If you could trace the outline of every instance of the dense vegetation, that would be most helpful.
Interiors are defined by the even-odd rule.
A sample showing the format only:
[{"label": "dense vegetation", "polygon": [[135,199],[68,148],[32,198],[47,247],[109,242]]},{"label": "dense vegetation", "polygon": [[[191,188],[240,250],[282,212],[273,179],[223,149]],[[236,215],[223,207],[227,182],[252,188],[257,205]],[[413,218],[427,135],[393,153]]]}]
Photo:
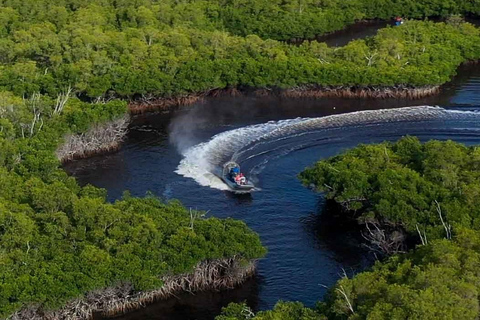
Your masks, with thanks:
[{"label": "dense vegetation", "polygon": [[[338,315],[354,319],[366,317],[373,319],[395,318],[400,319],[474,319],[479,317],[479,286],[480,274],[479,263],[480,227],[479,223],[480,147],[469,147],[450,141],[432,141],[422,144],[415,137],[405,137],[397,142],[372,145],[361,145],[340,155],[317,163],[303,172],[301,177],[305,183],[313,183],[317,189],[326,192],[326,197],[339,203],[368,227],[365,237],[384,252],[391,253],[402,247],[394,244],[406,240],[423,245],[408,254],[395,256],[383,263],[377,263],[372,271],[360,274],[350,280],[346,279],[340,280],[327,303],[327,316]],[[350,298],[353,311],[345,306],[346,298],[340,296],[340,289]]]},{"label": "dense vegetation", "polygon": [[349,212],[354,211],[359,219],[368,226],[376,225],[372,233],[385,232],[385,242],[393,241],[396,235],[406,233],[410,238],[416,237],[419,243],[444,237],[451,238],[458,227],[480,229],[480,199],[478,195],[480,191],[480,177],[478,170],[480,163],[480,149],[476,147],[469,147],[450,141],[445,142],[433,141],[422,144],[416,138],[406,137],[393,144],[387,142],[376,145],[361,145],[343,154],[318,163],[304,171],[300,176],[305,183],[313,183],[317,189],[326,192],[326,197],[340,203]]},{"label": "dense vegetation", "polygon": [[[318,304],[315,309],[306,308],[299,303],[281,302],[272,310],[261,312],[254,316],[246,305],[229,305],[218,320],[252,319],[425,319],[477,319],[480,315],[480,242],[479,209],[480,176],[478,170],[480,163],[480,148],[466,146],[450,141],[432,141],[422,144],[415,137],[405,137],[397,142],[372,145],[361,145],[340,155],[319,162],[302,172],[301,177],[306,184],[315,184],[317,190],[324,191],[326,196],[341,204],[345,209],[345,219],[355,215],[362,223],[377,224],[369,229],[373,232],[384,229],[406,232],[407,236],[419,245],[407,253],[393,255],[384,261],[377,261],[371,270],[357,274],[351,279],[344,277],[330,290],[324,302]],[[387,233],[387,241],[392,239]]]},{"label": "dense vegetation", "polygon": [[350,279],[345,278],[339,281],[331,291],[330,295],[320,309],[329,318],[350,319],[477,319],[480,314],[479,301],[480,285],[480,271],[478,267],[480,262],[480,238],[477,230],[458,228],[454,240],[438,239],[407,254],[395,256],[383,263],[377,263],[372,271],[361,273]]},{"label": "dense vegetation", "polygon": [[[132,283],[136,290],[146,290],[161,287],[161,276],[191,272],[194,266],[203,260],[237,257],[246,261],[261,257],[265,252],[259,241],[259,237],[241,222],[228,219],[204,218],[200,212],[190,212],[175,201],[164,203],[151,195],[143,199],[133,198],[126,194],[123,199],[111,204],[106,202],[106,191],[91,186],[81,187],[60,168],[54,152],[66,132],[83,132],[96,123],[101,123],[124,115],[127,103],[116,101],[94,104],[83,103],[74,99],[69,101],[61,113],[55,112],[55,103],[48,98],[36,95],[29,99],[21,99],[7,93],[0,93],[0,234],[0,317],[4,318],[25,305],[42,305],[46,310],[59,307],[67,301],[82,296],[88,291],[116,285],[121,282]],[[35,117],[37,110],[41,110],[41,117]]]},{"label": "dense vegetation", "polygon": [[[342,48],[330,48],[314,41],[295,46],[277,41],[293,38],[311,38],[319,34],[340,29],[359,19],[388,18],[398,14],[414,18],[462,13],[478,14],[478,1],[338,1],[287,1],[247,0],[243,1],[63,0],[0,0],[0,275],[0,316],[4,317],[25,305],[34,304],[53,309],[88,291],[131,281],[138,291],[160,286],[160,276],[191,271],[199,261],[237,255],[246,260],[260,257],[265,253],[257,236],[242,223],[232,220],[204,219],[189,212],[176,202],[164,203],[152,196],[140,200],[129,196],[112,204],[105,202],[105,191],[90,187],[80,187],[60,169],[54,152],[66,134],[84,132],[93,126],[124,116],[128,103],[111,98],[169,97],[231,87],[291,87],[307,85],[334,86],[420,86],[441,84],[452,78],[459,63],[480,58],[479,29],[452,19],[446,23],[419,22],[411,21],[401,27],[384,29],[374,38],[354,41]],[[374,216],[392,220],[409,233],[418,224],[428,241],[440,237],[442,228],[433,219],[418,217],[403,226],[392,214]],[[449,224],[469,227],[469,213],[452,213],[445,196],[437,198]],[[316,313],[297,304],[280,305],[274,312],[287,312],[290,305],[295,313],[315,318]],[[426,207],[422,210],[428,213],[434,209]]]},{"label": "dense vegetation", "polygon": [[265,320],[326,320],[326,317],[317,311],[306,307],[301,302],[284,302],[280,301],[275,306],[273,310],[261,311],[256,314],[244,303],[231,303],[222,309],[222,314],[216,317],[215,320],[246,320],[250,319]]},{"label": "dense vegetation", "polygon": [[[306,31],[302,29],[314,26],[321,28],[323,17],[315,11],[325,10],[332,19],[350,19],[348,12],[359,5],[355,2],[335,1],[317,4],[312,2],[283,4],[267,1],[247,1],[243,3],[220,3],[213,1],[167,2],[141,1],[45,1],[27,1],[4,1],[0,9],[0,90],[10,91],[19,96],[29,96],[38,93],[54,97],[72,88],[74,93],[91,98],[133,97],[169,97],[221,88],[244,86],[253,87],[292,87],[306,85],[336,86],[343,85],[385,86],[402,85],[422,86],[443,84],[451,78],[460,63],[480,58],[479,30],[470,25],[453,23],[410,22],[401,27],[383,30],[373,39],[354,41],[339,50],[316,42],[307,42],[299,47],[249,34],[262,29],[266,38],[275,36],[276,30],[302,30],[297,36],[306,37],[321,31]],[[458,4],[413,2],[409,6],[422,13],[428,7],[432,15],[468,10],[461,9],[467,2]],[[276,19],[275,14],[283,15],[282,11],[302,19],[308,15],[316,19],[305,24],[287,19]],[[268,27],[270,23],[288,23],[295,27]],[[263,25],[254,30],[238,31],[254,26],[250,18]],[[381,6],[371,3],[372,8],[389,8],[388,3]],[[236,36],[224,31],[229,30],[246,37]],[[300,15],[295,6],[305,7]],[[225,28],[225,21],[237,27]],[[238,18],[250,19],[243,22],[233,22]],[[340,22],[333,30],[343,27],[344,22]],[[375,15],[370,9],[357,9]],[[277,10],[269,9],[277,5]]]},{"label": "dense vegetation", "polygon": [[338,30],[358,20],[381,19],[387,20],[399,16],[415,19],[421,19],[427,17],[446,17],[453,14],[480,14],[480,3],[476,1],[447,1],[443,0],[425,1],[397,0],[364,0],[342,1],[337,0],[323,1],[304,0],[290,1],[247,0],[243,1],[222,1],[222,5],[217,14],[221,23],[226,29],[234,34],[245,36],[249,34],[256,34],[263,38],[269,38],[279,40],[285,40],[293,38],[309,39],[321,34]]},{"label": "dense vegetation", "polygon": [[206,30],[225,30],[235,35],[244,36],[255,34],[264,39],[287,40],[292,38],[309,39],[322,34],[342,29],[358,20],[379,19],[387,20],[397,16],[415,19],[421,19],[427,17],[447,17],[454,14],[480,15],[480,4],[477,0],[469,1],[437,0],[423,1],[401,0],[353,0],[349,1],[333,0],[326,1],[298,0],[281,1],[275,0],[197,0],[177,1],[167,0],[159,2],[151,0],[123,0],[119,1],[107,0],[28,0],[24,1],[12,0],[1,0],[0,7],[7,7],[2,16],[5,28],[8,32],[9,26],[21,23],[49,23],[59,29],[69,24],[73,12],[75,18],[74,23],[94,23],[98,26],[107,26],[111,29],[127,30],[134,28],[157,28],[161,30],[171,27],[182,27]]}]

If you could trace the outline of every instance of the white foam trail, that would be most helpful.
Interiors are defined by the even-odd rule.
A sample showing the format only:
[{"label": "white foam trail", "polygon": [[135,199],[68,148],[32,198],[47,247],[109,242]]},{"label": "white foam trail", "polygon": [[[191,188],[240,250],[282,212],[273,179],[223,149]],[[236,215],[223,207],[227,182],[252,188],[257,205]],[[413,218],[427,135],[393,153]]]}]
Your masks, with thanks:
[{"label": "white foam trail", "polygon": [[216,135],[206,142],[197,145],[187,150],[176,171],[180,175],[193,179],[202,186],[207,186],[221,190],[228,190],[227,186],[217,176],[223,163],[231,159],[237,159],[240,155],[265,141],[280,140],[302,132],[332,128],[356,126],[369,124],[395,122],[462,118],[469,115],[479,116],[479,113],[464,111],[448,110],[438,107],[424,106],[393,109],[371,110],[329,116],[317,118],[300,118],[278,121],[272,121],[262,124],[253,125],[224,132]]},{"label": "white foam trail", "polygon": [[209,186],[216,189],[225,190],[230,189],[215,174],[222,162],[228,155],[232,155],[235,151],[276,129],[280,127],[290,125],[298,121],[303,121],[299,117],[298,119],[278,121],[278,122],[273,121],[263,124],[249,126],[228,131],[215,135],[210,141],[196,145],[185,152],[182,160],[176,171],[179,174],[189,178],[193,178],[198,183],[203,186]]}]

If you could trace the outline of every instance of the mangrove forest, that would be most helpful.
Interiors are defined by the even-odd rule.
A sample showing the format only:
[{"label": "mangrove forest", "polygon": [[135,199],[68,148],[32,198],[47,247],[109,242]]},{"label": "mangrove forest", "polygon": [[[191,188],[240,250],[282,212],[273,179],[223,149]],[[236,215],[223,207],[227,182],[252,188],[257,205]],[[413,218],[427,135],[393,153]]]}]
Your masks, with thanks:
[{"label": "mangrove forest", "polygon": [[[267,254],[259,236],[243,222],[230,218],[220,219],[152,193],[137,199],[126,190],[122,199],[107,202],[107,191],[90,185],[82,186],[62,169],[62,163],[120,149],[128,129],[131,114],[192,103],[206,95],[237,94],[246,91],[290,97],[398,97],[417,98],[438,93],[440,86],[451,80],[460,64],[476,62],[480,57],[480,30],[461,17],[480,14],[480,1],[355,0],[351,1],[191,0],[0,0],[0,317],[12,319],[90,319],[96,311],[108,317],[135,309],[149,302],[185,291],[233,288],[255,274],[255,262]],[[397,142],[360,146],[338,156],[319,162],[299,175],[303,181],[340,205],[346,218],[359,220],[366,245],[386,258],[367,271],[339,281],[315,310],[296,302],[281,302],[273,309],[255,314],[244,304],[229,305],[217,319],[404,319],[476,319],[479,315],[479,185],[480,149],[451,142],[432,141],[422,144],[417,138],[407,137]],[[312,38],[339,30],[360,21],[389,20],[398,15],[407,18],[403,26],[382,28],[375,36],[349,42],[343,47],[330,47]]]},{"label": "mangrove forest", "polygon": [[[1,62],[0,69],[0,90],[13,92],[16,96],[31,96],[37,93],[53,97],[70,92],[90,101],[120,98],[148,101],[164,98],[178,99],[187,95],[199,95],[213,90],[250,88],[261,89],[273,88],[290,89],[293,96],[299,91],[328,89],[332,95],[336,89],[364,88],[415,89],[418,96],[435,93],[432,89],[450,80],[461,63],[480,58],[479,29],[458,19],[447,19],[445,23],[410,20],[400,27],[381,30],[375,37],[353,41],[344,47],[332,48],[315,41],[307,41],[300,45],[294,45],[272,39],[283,39],[287,36],[275,36],[277,28],[294,31],[294,27],[270,26],[270,23],[289,23],[300,29],[298,36],[305,38],[346,27],[347,21],[327,21],[344,18],[350,23],[359,19],[387,18],[399,13],[375,12],[372,8],[394,9],[400,7],[413,17],[432,16],[445,16],[456,13],[476,13],[470,2],[444,2],[423,4],[415,2],[389,4],[388,1],[380,5],[373,1],[358,5],[353,1],[351,6],[335,1],[317,5],[312,2],[295,2],[282,4],[269,1],[248,1],[241,5],[209,1],[190,1],[186,3],[143,1],[2,1],[0,8]],[[256,16],[258,26],[242,18]],[[293,15],[306,19],[305,23],[287,17]],[[281,17],[260,14],[263,12],[275,13]],[[330,25],[324,27],[316,19]],[[346,12],[352,10],[351,19]]]}]

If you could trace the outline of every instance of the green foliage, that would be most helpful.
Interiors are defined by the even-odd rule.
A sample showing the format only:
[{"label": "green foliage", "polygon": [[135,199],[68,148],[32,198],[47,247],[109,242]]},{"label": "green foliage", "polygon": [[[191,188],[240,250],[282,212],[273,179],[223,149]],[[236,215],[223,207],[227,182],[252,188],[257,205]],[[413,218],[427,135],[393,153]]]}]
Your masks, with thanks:
[{"label": "green foliage", "polygon": [[[412,238],[423,237],[424,245],[404,255],[396,255],[384,262],[377,262],[372,270],[357,275],[351,279],[343,278],[331,289],[326,301],[322,304],[321,311],[332,319],[477,319],[479,314],[479,258],[478,187],[479,183],[478,164],[479,147],[469,147],[450,141],[432,141],[422,144],[415,137],[405,137],[395,143],[385,143],[374,145],[361,145],[341,155],[319,162],[299,175],[305,184],[313,183],[319,191],[326,191],[326,196],[342,204],[348,209],[358,210],[360,219],[368,221],[373,219],[405,229]],[[446,230],[453,225],[453,240],[445,240],[450,237]]]},{"label": "green foliage", "polygon": [[[105,203],[106,192],[90,186],[82,188],[61,170],[54,153],[66,133],[83,133],[92,126],[124,116],[128,103],[111,97],[131,98],[142,96],[169,97],[215,89],[239,86],[284,88],[305,85],[338,86],[439,85],[449,80],[461,62],[480,58],[479,29],[452,17],[445,23],[411,21],[400,27],[383,29],[371,39],[353,41],[344,47],[335,49],[314,41],[295,46],[276,41],[294,38],[306,38],[341,29],[359,19],[378,18],[387,19],[398,14],[413,18],[480,12],[477,1],[436,0],[432,1],[388,0],[343,1],[191,0],[186,1],[112,0],[0,0],[0,279],[0,316],[4,317],[32,302],[52,309],[89,291],[129,280],[140,290],[161,286],[161,275],[189,272],[199,261],[237,255],[246,260],[263,256],[265,251],[256,235],[241,222],[228,219],[197,219],[192,223],[190,214],[178,202],[164,203],[153,197],[139,199],[128,196],[113,204]],[[476,149],[433,143],[422,146],[415,141],[405,140],[393,145],[360,148],[350,154],[316,166],[305,174],[305,179],[327,188],[330,196],[349,208],[387,219],[411,232],[418,225],[425,229],[430,240],[442,235],[433,200],[438,200],[446,220],[454,226],[458,238],[462,227],[479,227],[477,196],[480,192],[477,181],[480,154]],[[279,303],[274,310],[256,314],[259,319],[323,319],[318,313],[296,303]],[[388,299],[385,304],[376,306],[372,317],[396,316]],[[469,278],[458,285],[474,297]],[[76,96],[58,109],[70,88]],[[464,307],[453,298],[449,303]],[[449,309],[439,316],[456,313]],[[450,154],[441,153],[448,147]],[[446,292],[440,285],[439,294]]]},{"label": "green foliage", "polygon": [[0,90],[9,91],[18,96],[30,96],[37,92],[55,98],[71,86],[78,95],[93,99],[110,97],[114,95],[130,98],[142,95],[166,97],[236,86],[273,87],[289,87],[308,84],[329,85],[363,85],[375,86],[408,85],[417,86],[443,84],[453,76],[458,65],[464,61],[480,58],[479,31],[471,25],[451,18],[448,23],[409,22],[400,27],[384,29],[372,40],[356,40],[337,51],[312,41],[297,47],[269,39],[311,38],[318,34],[338,30],[358,19],[388,17],[403,13],[407,16],[418,17],[471,12],[466,1],[454,3],[444,0],[414,2],[405,0],[379,4],[377,0],[344,2],[337,0],[322,2],[308,0],[280,1],[262,0],[230,1],[164,1],[160,4],[154,1],[62,1],[54,5],[48,0],[32,1],[0,1],[0,32],[3,36],[0,45]]},{"label": "green foliage", "polygon": [[434,1],[390,0],[380,0],[342,1],[335,0],[325,1],[299,0],[277,1],[245,0],[241,2],[229,0],[223,0],[219,12],[219,16],[226,29],[235,34],[244,36],[255,33],[263,38],[270,38],[280,40],[313,38],[318,35],[342,29],[346,26],[358,20],[365,19],[380,19],[387,20],[397,16],[406,17],[410,19],[422,19],[428,17],[446,17],[456,14],[479,14],[478,2],[474,1],[432,0]]},{"label": "green foliage", "polygon": [[[327,1],[299,0],[280,1],[276,0],[245,0],[241,1],[225,0],[195,0],[181,1],[165,0],[160,3],[152,0],[132,1],[114,1],[108,0],[86,1],[66,0],[60,1],[34,0],[22,1],[2,0],[0,4],[0,36],[29,24],[35,24],[35,35],[48,36],[53,31],[69,27],[71,22],[86,29],[125,30],[136,28],[148,30],[163,30],[170,27],[184,27],[192,29],[213,30],[226,30],[233,34],[243,36],[256,34],[264,38],[283,40],[294,38],[312,38],[318,35],[342,29],[360,19],[390,19],[398,15],[409,18],[420,19],[433,16],[446,17],[453,14],[476,14],[480,13],[477,1],[432,0],[428,1],[396,0],[375,0],[349,1],[331,0]],[[58,44],[46,36],[42,43],[43,47],[53,47]],[[39,45],[26,45],[24,50],[36,50]],[[30,32],[18,34],[18,38],[28,39]]]},{"label": "green foliage", "polygon": [[252,311],[245,303],[238,304],[232,303],[222,309],[222,314],[214,318],[217,320],[247,320],[251,319],[262,320],[324,320],[328,319],[314,310],[307,308],[300,302],[285,302],[279,301],[272,310],[262,311],[255,314]]},{"label": "green foliage", "polygon": [[[365,219],[384,219],[387,224],[399,224],[411,232],[418,226],[426,231],[422,236],[429,241],[407,253],[394,255],[383,261],[377,261],[373,267],[351,278],[343,277],[329,290],[324,301],[318,304],[316,309],[305,308],[299,303],[280,303],[272,310],[260,312],[256,315],[248,316],[246,305],[229,305],[217,319],[222,320],[265,319],[345,319],[353,320],[366,319],[378,320],[383,319],[478,319],[480,312],[480,236],[478,220],[479,148],[466,146],[450,141],[430,141],[424,144],[414,137],[404,137],[397,142],[372,145],[361,145],[338,156],[321,161],[299,174],[305,184],[315,184],[317,190],[324,191],[327,198],[331,198],[350,209],[358,210]],[[438,211],[442,212],[444,223],[454,225],[454,235],[448,240]]]},{"label": "green foliage", "polygon": [[333,199],[349,210],[358,210],[360,220],[374,219],[389,225],[402,228],[417,238],[418,229],[425,231],[428,240],[446,236],[440,216],[455,230],[461,227],[477,229],[479,225],[479,208],[478,188],[480,176],[478,172],[478,147],[469,147],[450,141],[432,141],[422,144],[415,137],[405,137],[395,143],[384,143],[376,145],[361,145],[341,155],[319,162],[299,175],[305,184],[314,184],[318,190],[326,192],[327,198]]},{"label": "green foliage", "polygon": [[105,192],[90,186],[83,188],[78,187],[74,180],[61,173],[51,182],[45,182],[35,176],[30,178],[0,166],[0,245],[1,251],[0,314],[5,317],[23,305],[37,302],[47,308],[56,308],[69,300],[92,290],[114,285],[120,281],[132,282],[137,290],[147,290],[162,286],[161,275],[185,273],[192,271],[195,265],[204,260],[236,256],[242,257],[245,261],[263,256],[265,252],[257,236],[242,222],[230,219],[220,220],[215,218],[191,220],[189,212],[177,202],[164,203],[152,196],[142,199],[129,197],[113,204],[105,203]]},{"label": "green foliage", "polygon": [[57,308],[74,298],[80,297],[90,291],[116,285],[123,282],[132,283],[136,290],[148,290],[162,286],[161,276],[190,273],[200,261],[237,257],[245,262],[262,257],[265,253],[258,236],[242,222],[231,219],[204,218],[197,213],[193,221],[189,211],[176,201],[165,203],[156,197],[134,198],[126,193],[124,199],[111,204],[106,202],[106,191],[92,186],[81,187],[62,170],[54,153],[66,133],[81,133],[93,126],[125,115],[127,102],[116,100],[98,103],[86,103],[71,98],[61,112],[54,112],[54,101],[48,97],[36,94],[27,99],[20,99],[7,92],[1,92],[0,98],[0,239],[0,317],[5,318],[24,306],[32,304],[39,305],[48,310]]},{"label": "green foliage", "polygon": [[254,315],[253,311],[249,308],[245,302],[243,303],[232,303],[228,304],[228,306],[222,308],[222,314],[216,317],[215,319],[218,320],[247,320],[251,319]]},{"label": "green foliage", "polygon": [[[326,301],[323,305],[322,311],[331,319],[468,319],[477,319],[480,312],[479,302],[479,276],[478,263],[480,263],[478,230],[458,229],[455,241],[450,241],[443,239],[436,240],[431,243],[405,255],[397,255],[382,263],[378,261],[371,271],[360,273],[351,279],[343,278],[331,289]],[[346,294],[353,308],[353,312],[349,308],[342,290]]]},{"label": "green foliage", "polygon": [[123,116],[127,113],[127,104],[125,101],[115,100],[104,103],[93,104],[81,102],[78,100],[72,100],[64,111],[64,121],[71,131],[78,133],[84,132],[95,125],[104,123]]}]

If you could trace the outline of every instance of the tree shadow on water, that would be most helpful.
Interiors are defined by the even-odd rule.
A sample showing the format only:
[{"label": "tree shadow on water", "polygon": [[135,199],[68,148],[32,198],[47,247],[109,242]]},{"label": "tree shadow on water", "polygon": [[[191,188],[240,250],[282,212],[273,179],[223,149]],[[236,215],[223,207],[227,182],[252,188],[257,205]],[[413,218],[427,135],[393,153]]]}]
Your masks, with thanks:
[{"label": "tree shadow on water", "polygon": [[[241,286],[235,289],[219,291],[206,291],[193,294],[187,293],[180,294],[173,298],[156,302],[141,309],[113,318],[119,320],[132,320],[136,319],[163,320],[211,320],[221,313],[221,309],[226,306],[231,302],[246,302],[252,309],[256,310],[259,302],[259,285],[261,281],[257,276],[248,280]],[[93,318],[96,320],[105,319],[98,315]]]},{"label": "tree shadow on water", "polygon": [[313,213],[302,219],[302,224],[312,246],[320,250],[330,252],[336,261],[346,267],[354,270],[357,272],[363,270],[374,263],[375,257],[363,244],[365,241],[361,235],[361,227],[355,219],[342,212],[340,206],[333,201],[325,200],[322,196],[317,205],[317,212]]}]

